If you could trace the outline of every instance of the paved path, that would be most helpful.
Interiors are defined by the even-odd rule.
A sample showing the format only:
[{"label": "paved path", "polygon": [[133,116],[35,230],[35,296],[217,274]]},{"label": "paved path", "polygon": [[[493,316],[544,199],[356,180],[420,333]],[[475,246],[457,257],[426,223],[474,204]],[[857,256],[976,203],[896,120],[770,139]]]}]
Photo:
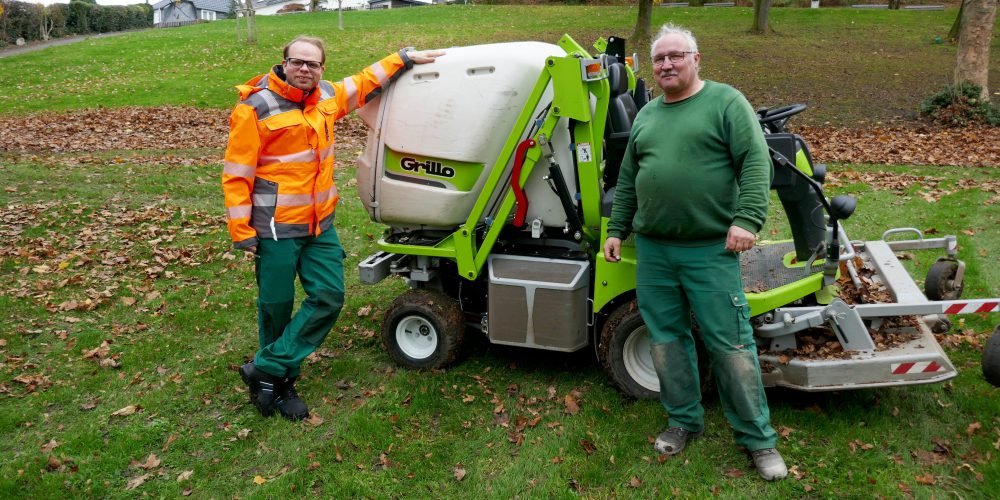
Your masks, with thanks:
[{"label": "paved path", "polygon": [[144,30],[130,30],[123,31],[75,36],[52,39],[45,41],[34,41],[22,46],[11,46],[0,50],[0,58],[41,50],[48,47],[69,44],[93,38],[102,38],[121,35]]}]

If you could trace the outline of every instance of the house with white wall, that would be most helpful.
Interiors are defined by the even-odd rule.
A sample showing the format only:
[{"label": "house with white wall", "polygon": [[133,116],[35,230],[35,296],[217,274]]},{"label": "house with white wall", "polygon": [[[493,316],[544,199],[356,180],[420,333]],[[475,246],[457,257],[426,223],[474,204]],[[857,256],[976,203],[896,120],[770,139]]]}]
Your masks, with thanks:
[{"label": "house with white wall", "polygon": [[228,17],[230,8],[230,0],[162,0],[153,5],[153,26],[160,27],[180,26],[200,21],[213,21],[219,19],[224,19]]}]

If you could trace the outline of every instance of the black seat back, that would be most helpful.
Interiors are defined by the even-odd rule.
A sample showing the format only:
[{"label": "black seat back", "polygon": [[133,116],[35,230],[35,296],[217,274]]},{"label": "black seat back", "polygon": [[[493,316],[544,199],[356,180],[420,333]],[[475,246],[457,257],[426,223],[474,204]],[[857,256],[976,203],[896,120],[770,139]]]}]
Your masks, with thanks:
[{"label": "black seat back", "polygon": [[631,130],[638,108],[628,88],[628,75],[626,67],[622,63],[615,61],[608,64],[608,80],[610,87],[610,97],[608,107],[608,115],[605,133],[605,165],[604,178],[606,190],[616,185],[621,163],[625,152]]}]

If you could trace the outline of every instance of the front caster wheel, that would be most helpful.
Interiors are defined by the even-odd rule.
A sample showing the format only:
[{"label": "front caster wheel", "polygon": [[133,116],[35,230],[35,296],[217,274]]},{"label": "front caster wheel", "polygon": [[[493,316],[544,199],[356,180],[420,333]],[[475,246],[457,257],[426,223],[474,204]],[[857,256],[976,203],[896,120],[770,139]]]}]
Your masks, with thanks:
[{"label": "front caster wheel", "polygon": [[382,343],[390,357],[401,366],[413,369],[432,369],[445,367],[456,359],[464,338],[464,317],[457,302],[442,294],[424,289],[415,289],[396,298],[384,316],[381,337]]},{"label": "front caster wheel", "polygon": [[985,379],[991,384],[1000,388],[1000,325],[998,325],[984,348],[982,358],[982,368]]},{"label": "front caster wheel", "polygon": [[964,280],[958,278],[960,262],[953,260],[941,259],[934,263],[928,272],[925,282],[925,294],[928,299],[937,301],[944,300],[956,300],[961,297],[964,287]]}]

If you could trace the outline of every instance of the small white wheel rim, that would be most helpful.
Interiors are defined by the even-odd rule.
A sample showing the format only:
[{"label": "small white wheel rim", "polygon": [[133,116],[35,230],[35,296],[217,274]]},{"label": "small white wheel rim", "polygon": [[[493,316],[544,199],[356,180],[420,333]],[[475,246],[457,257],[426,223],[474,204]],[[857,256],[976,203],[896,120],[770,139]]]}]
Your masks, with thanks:
[{"label": "small white wheel rim", "polygon": [[630,333],[623,346],[623,364],[628,374],[642,387],[653,392],[659,392],[659,381],[651,358],[650,345],[646,328],[641,326]]},{"label": "small white wheel rim", "polygon": [[438,338],[436,330],[432,323],[423,317],[414,315],[404,318],[396,326],[396,341],[402,353],[413,359],[421,360],[430,357],[437,348]]}]

